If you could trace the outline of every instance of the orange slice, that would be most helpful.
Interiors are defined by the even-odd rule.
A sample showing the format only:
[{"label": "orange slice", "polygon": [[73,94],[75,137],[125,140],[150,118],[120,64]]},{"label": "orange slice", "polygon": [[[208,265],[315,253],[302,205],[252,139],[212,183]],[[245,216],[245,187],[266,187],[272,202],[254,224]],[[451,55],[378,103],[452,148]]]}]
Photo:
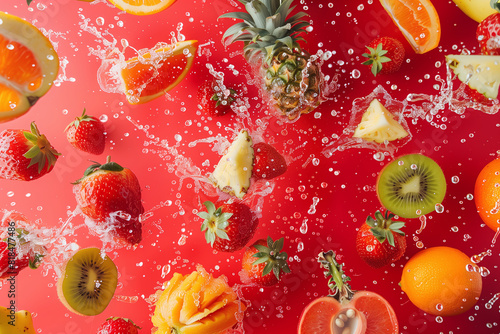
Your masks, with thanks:
[{"label": "orange slice", "polygon": [[181,42],[171,45],[159,44],[160,46],[140,56],[129,59],[125,67],[121,70],[120,74],[123,84],[122,89],[126,96],[129,103],[134,104],[144,103],[159,97],[179,84],[189,71],[193,63],[197,48],[197,41],[190,40]]},{"label": "orange slice", "polygon": [[169,7],[176,1],[174,0],[107,0],[110,2],[116,7],[127,12],[128,13],[136,15],[148,15],[160,12]]},{"label": "orange slice", "polygon": [[436,48],[439,44],[441,33],[440,20],[437,12],[430,0],[380,0],[381,4],[391,17],[400,30],[411,45],[416,53],[422,54]]},{"label": "orange slice", "polygon": [[59,59],[51,43],[38,29],[28,22],[15,16],[0,11],[0,123],[14,119],[26,113],[32,105],[50,89],[54,80],[57,76],[59,67]]}]

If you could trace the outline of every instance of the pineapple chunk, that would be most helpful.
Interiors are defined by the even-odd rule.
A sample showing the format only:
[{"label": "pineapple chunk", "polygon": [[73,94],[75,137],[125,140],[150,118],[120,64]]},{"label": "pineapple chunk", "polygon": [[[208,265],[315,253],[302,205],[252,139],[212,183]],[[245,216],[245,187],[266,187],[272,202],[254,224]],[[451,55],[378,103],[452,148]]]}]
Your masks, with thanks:
[{"label": "pineapple chunk", "polygon": [[352,137],[361,138],[368,141],[374,141],[378,143],[383,143],[385,140],[390,141],[403,138],[408,136],[408,132],[396,121],[391,113],[375,98],[370,104],[368,108],[363,115],[361,121],[358,125]]},{"label": "pineapple chunk", "polygon": [[254,152],[252,146],[252,140],[247,131],[242,130],[238,135],[229,148],[227,152],[220,160],[211,176],[211,179],[219,189],[232,195],[241,198],[245,195],[250,185],[250,180],[252,173],[254,156]]},{"label": "pineapple chunk", "polygon": [[0,306],[0,333],[13,334],[37,334],[33,326],[32,319],[30,312],[24,310],[13,313],[8,309],[4,307]]},{"label": "pineapple chunk", "polygon": [[471,88],[476,90],[488,98],[496,99],[498,96],[498,92],[500,84],[500,56],[476,55],[447,55],[446,60],[448,65],[454,72],[457,76],[459,80],[466,84]]}]

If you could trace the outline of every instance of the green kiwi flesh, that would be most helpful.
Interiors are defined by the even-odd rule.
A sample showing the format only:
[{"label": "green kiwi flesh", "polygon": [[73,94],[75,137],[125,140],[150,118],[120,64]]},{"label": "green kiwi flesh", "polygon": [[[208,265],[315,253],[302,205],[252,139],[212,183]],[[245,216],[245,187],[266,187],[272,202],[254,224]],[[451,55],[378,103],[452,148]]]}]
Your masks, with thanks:
[{"label": "green kiwi flesh", "polygon": [[117,284],[117,269],[114,263],[108,256],[102,257],[100,249],[96,248],[87,248],[78,251],[67,263],[57,284],[59,297],[63,303],[68,309],[77,314],[91,316],[99,314],[103,312],[113,297]]},{"label": "green kiwi flesh", "polygon": [[383,206],[395,214],[403,218],[416,218],[434,211],[436,207],[436,204],[440,204],[444,199],[446,191],[446,180],[441,168],[435,161],[430,158],[420,154],[408,154],[397,159],[386,166],[380,173],[377,184],[377,194]]}]

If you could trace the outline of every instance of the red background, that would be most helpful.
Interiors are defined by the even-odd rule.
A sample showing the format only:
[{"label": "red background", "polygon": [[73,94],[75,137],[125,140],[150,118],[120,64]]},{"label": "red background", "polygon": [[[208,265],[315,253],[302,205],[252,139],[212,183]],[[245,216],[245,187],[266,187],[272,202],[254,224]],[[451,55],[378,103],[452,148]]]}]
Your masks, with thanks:
[{"label": "red background", "polygon": [[[150,316],[152,310],[145,301],[175,271],[189,273],[199,263],[212,272],[228,275],[230,284],[240,283],[238,274],[242,252],[230,254],[212,252],[199,230],[200,221],[193,213],[206,198],[188,177],[181,182],[171,168],[174,154],[150,142],[167,140],[170,147],[175,146],[174,134],[182,135],[176,149],[205,175],[211,172],[220,158],[209,143],[188,144],[194,140],[220,135],[231,137],[230,129],[241,128],[234,114],[212,120],[199,113],[195,97],[198,85],[208,76],[207,63],[225,74],[226,82],[243,91],[250,105],[251,120],[242,122],[254,132],[257,119],[267,117],[256,87],[247,83],[250,70],[239,52],[241,45],[225,48],[221,42],[222,33],[232,24],[227,20],[216,20],[221,13],[235,10],[236,3],[224,1],[179,0],[170,8],[158,14],[140,17],[122,13],[103,2],[94,4],[70,0],[35,0],[30,8],[21,1],[3,3],[0,9],[27,19],[37,26],[60,34],[51,34],[51,39],[58,43],[58,55],[68,60],[66,76],[73,79],[51,89],[25,116],[0,126],[0,130],[11,128],[27,129],[32,120],[62,154],[53,172],[33,182],[0,181],[0,208],[19,211],[48,228],[58,227],[76,207],[70,182],[79,178],[91,160],[104,161],[106,155],[134,171],[142,184],[144,208],[154,214],[145,221],[144,240],[136,250],[119,249],[110,253],[120,273],[117,295],[138,297],[138,301],[131,304],[113,300],[103,314],[93,317],[83,317],[72,314],[58,301],[55,285],[57,277],[54,270],[46,266],[36,271],[25,270],[17,280],[17,307],[33,312],[35,326],[47,334],[93,333],[106,318],[112,315],[130,317],[147,333],[151,330]],[[314,28],[307,36],[306,48],[313,54],[319,49],[337,52],[323,65],[323,72],[331,77],[339,73],[339,89],[314,112],[291,124],[271,118],[263,136],[288,158],[289,171],[275,181],[272,193],[264,198],[259,228],[253,240],[270,235],[274,238],[285,237],[285,248],[293,260],[290,264],[293,273],[274,288],[242,287],[243,296],[251,302],[244,325],[246,333],[294,333],[302,308],[314,298],[328,293],[325,278],[314,260],[320,250],[334,249],[341,257],[354,289],[375,291],[388,299],[396,311],[402,333],[498,333],[499,305],[487,310],[484,305],[499,289],[498,246],[493,246],[493,255],[482,262],[492,273],[483,280],[483,292],[477,306],[463,315],[447,318],[440,323],[411,304],[398,285],[404,263],[419,250],[412,238],[421,225],[418,219],[408,220],[406,229],[408,245],[405,257],[392,266],[376,270],[368,267],[355,252],[355,234],[366,216],[381,208],[374,189],[377,174],[392,158],[379,162],[372,157],[377,150],[354,148],[336,152],[328,158],[321,151],[349,125],[353,100],[370,94],[377,85],[381,85],[400,102],[410,93],[437,94],[435,74],[445,77],[444,55],[468,49],[477,53],[475,35],[476,23],[468,18],[450,1],[434,1],[442,21],[442,39],[438,48],[424,55],[416,55],[405,41],[408,61],[397,74],[374,78],[368,69],[361,65],[362,46],[378,35],[404,38],[386,15],[378,1],[311,1],[296,4],[307,11]],[[462,116],[446,110],[433,120],[446,125],[446,130],[439,129],[424,119],[406,119],[413,137],[411,141],[397,150],[396,155],[419,152],[430,156],[442,166],[448,182],[444,213],[429,214],[426,228],[418,237],[426,247],[445,245],[456,247],[469,255],[478,254],[492,247],[493,231],[484,225],[475,211],[474,201],[465,199],[472,192],[476,176],[485,164],[494,159],[498,151],[500,117],[468,109]],[[95,77],[101,61],[89,51],[103,45],[96,37],[79,28],[85,18],[100,31],[108,30],[119,42],[124,37],[135,49],[148,48],[161,41],[167,42],[180,22],[186,39],[197,39],[201,45],[210,42],[209,52],[198,57],[191,72],[181,84],[169,93],[171,98],[161,98],[140,106],[130,106],[123,95],[103,93]],[[85,107],[90,115],[107,115],[108,142],[106,152],[98,158],[76,151],[68,143],[62,130]],[[81,247],[101,245],[101,241],[84,226],[65,238],[67,242],[77,242]],[[7,305],[6,288],[0,290],[0,305]],[[315,213],[308,213],[314,198],[319,198]],[[137,124],[149,126],[148,134],[136,127],[127,117]],[[170,264],[170,274],[162,278],[162,267]],[[71,222],[78,227],[83,223],[83,217],[76,217]],[[306,218],[308,227],[304,234],[299,230]],[[350,73],[356,68],[362,75],[356,79]],[[104,25],[97,25],[97,17],[104,17]],[[459,183],[451,183],[452,176],[459,176]],[[129,49],[126,57],[134,56],[133,50]],[[231,64],[240,74],[232,74]],[[185,235],[185,244],[178,242]],[[210,166],[202,165],[208,158]]]}]

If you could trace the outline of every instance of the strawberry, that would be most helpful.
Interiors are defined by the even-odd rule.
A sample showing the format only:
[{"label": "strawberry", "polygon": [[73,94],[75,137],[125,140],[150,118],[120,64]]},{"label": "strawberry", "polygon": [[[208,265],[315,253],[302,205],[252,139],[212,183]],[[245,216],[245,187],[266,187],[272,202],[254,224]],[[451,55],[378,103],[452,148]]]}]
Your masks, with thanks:
[{"label": "strawberry", "polygon": [[209,201],[203,203],[207,210],[198,213],[198,216],[204,220],[200,229],[205,232],[206,241],[211,244],[214,249],[225,252],[233,252],[243,248],[248,243],[255,233],[258,223],[258,218],[252,212],[248,206],[242,203],[234,202],[229,201],[221,204],[217,209],[215,204]]},{"label": "strawberry", "polygon": [[357,234],[356,243],[356,249],[361,258],[369,265],[375,268],[379,268],[394,262],[402,257],[406,249],[406,245],[405,234],[400,229],[406,225],[402,222],[395,222],[391,219],[395,216],[387,211],[384,216],[379,210],[375,214],[375,220],[369,215],[366,221],[361,227]]},{"label": "strawberry", "polygon": [[138,329],[142,328],[138,326],[131,320],[126,318],[114,317],[110,317],[99,327],[96,334],[138,334]]},{"label": "strawberry", "polygon": [[74,183],[73,191],[77,202],[83,214],[93,220],[98,226],[106,228],[112,227],[112,235],[133,245],[139,243],[142,237],[142,228],[140,220],[140,215],[145,211],[141,202],[141,189],[137,178],[131,170],[123,167],[116,163],[110,161],[109,155],[106,163],[102,165],[97,163],[90,166],[85,172],[83,177]]},{"label": "strawberry", "polygon": [[227,114],[231,109],[230,105],[235,101],[236,91],[232,89],[224,87],[215,80],[207,80],[198,88],[198,101],[204,113],[210,116],[221,116]]},{"label": "strawberry", "polygon": [[468,97],[470,100],[486,105],[492,105],[494,99],[490,99],[485,96],[477,91],[476,89],[471,88],[467,85],[464,85],[464,92]]},{"label": "strawberry", "polygon": [[0,179],[31,181],[37,179],[50,172],[53,168],[60,154],[52,147],[46,137],[40,133],[34,122],[31,122],[31,131],[23,130],[16,130],[8,129],[0,132]]},{"label": "strawberry", "polygon": [[[478,41],[482,54],[489,55],[500,55],[500,13],[495,13],[490,15],[480,22],[477,28],[476,33],[476,37]],[[500,3],[496,0],[492,0],[491,5],[496,11],[500,12]]]},{"label": "strawberry", "polygon": [[86,110],[84,109],[83,113],[80,117],[76,117],[74,121],[67,126],[65,130],[67,138],[70,144],[81,151],[97,155],[99,155],[103,153],[105,146],[105,129],[103,123],[99,121],[99,119],[93,116],[86,115]]},{"label": "strawberry", "polygon": [[18,228],[8,232],[8,237],[2,241],[0,241],[0,279],[7,278],[13,276],[17,276],[19,272],[27,267],[34,269],[38,268],[41,263],[41,260],[44,255],[35,251],[25,239],[28,232],[22,229]]},{"label": "strawberry", "polygon": [[378,74],[388,74],[393,73],[399,70],[405,57],[405,51],[403,45],[399,40],[389,37],[383,37],[373,40],[367,47],[367,52],[361,55],[369,59],[361,64],[365,65],[369,65],[374,76]]},{"label": "strawberry", "polygon": [[253,166],[252,175],[258,179],[271,179],[276,177],[286,172],[287,168],[286,162],[283,156],[277,152],[275,148],[268,144],[263,142],[261,142],[253,145],[254,153],[254,161]]},{"label": "strawberry", "polygon": [[263,239],[258,240],[251,246],[246,249],[242,259],[243,277],[247,277],[252,282],[262,286],[270,286],[274,285],[279,281],[281,272],[290,273],[290,269],[287,262],[288,256],[286,252],[282,252],[284,241],[284,237],[274,241],[268,236],[267,241]]}]

